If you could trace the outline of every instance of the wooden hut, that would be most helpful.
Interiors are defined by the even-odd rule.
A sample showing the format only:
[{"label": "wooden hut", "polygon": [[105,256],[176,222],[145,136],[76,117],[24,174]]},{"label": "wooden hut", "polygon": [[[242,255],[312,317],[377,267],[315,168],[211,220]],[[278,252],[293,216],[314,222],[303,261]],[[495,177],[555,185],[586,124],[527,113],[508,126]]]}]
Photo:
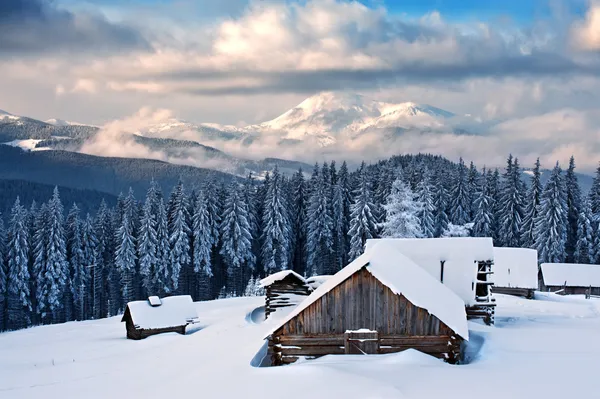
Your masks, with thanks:
[{"label": "wooden hut", "polygon": [[513,248],[504,247],[500,248],[494,248],[494,262],[493,266],[494,276],[493,292],[495,293],[512,295],[525,297],[529,299],[533,299],[535,290],[538,290],[538,264],[537,251],[533,249],[521,248]]},{"label": "wooden hut", "polygon": [[152,335],[169,332],[175,332],[181,334],[185,334],[186,325],[198,322],[198,317],[191,296],[186,295],[184,296],[173,296],[160,299],[158,296],[151,296],[146,300],[129,302],[121,321],[126,323],[127,339],[140,340]]},{"label": "wooden hut", "polygon": [[291,364],[301,357],[314,357],[331,354],[383,354],[397,352],[412,348],[454,363],[459,361],[461,344],[468,336],[468,332],[464,302],[448,288],[434,279],[425,271],[393,248],[374,246],[372,250],[362,255],[321,285],[303,302],[284,318],[268,336],[268,351],[273,365]]},{"label": "wooden hut", "polygon": [[492,294],[491,288],[493,284],[492,274],[493,256],[493,243],[491,238],[452,237],[454,238],[409,239],[375,239],[367,240],[366,252],[369,252],[371,247],[379,243],[392,247],[410,259],[425,270],[438,281],[444,284],[459,296],[465,303],[468,319],[483,319],[486,324],[493,324],[496,304]]},{"label": "wooden hut", "polygon": [[548,263],[541,264],[542,279],[541,284],[541,290],[555,292],[566,295],[573,295],[600,296],[600,265],[576,264]]},{"label": "wooden hut", "polygon": [[311,290],[303,277],[291,270],[284,270],[268,276],[260,281],[260,285],[265,289],[265,318],[268,318],[270,314],[274,312],[279,308],[295,306],[301,302],[310,294]]}]

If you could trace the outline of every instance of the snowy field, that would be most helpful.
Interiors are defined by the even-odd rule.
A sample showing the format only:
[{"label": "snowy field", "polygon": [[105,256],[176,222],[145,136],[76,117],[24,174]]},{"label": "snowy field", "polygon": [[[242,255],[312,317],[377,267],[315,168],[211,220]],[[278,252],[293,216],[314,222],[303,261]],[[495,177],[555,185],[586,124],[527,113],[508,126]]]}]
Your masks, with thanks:
[{"label": "snowy field", "polygon": [[202,322],[186,335],[168,334],[151,337],[142,341],[125,340],[125,328],[118,317],[97,321],[75,322],[59,325],[38,327],[16,332],[0,334],[0,398],[172,398],[180,396],[210,398],[414,398],[534,398],[600,397],[600,300],[536,293],[536,301],[497,295],[498,310],[495,328],[470,322],[469,365],[452,366],[414,351],[382,356],[330,356],[289,366],[266,368],[253,367],[251,363],[263,344],[262,339],[274,322],[262,322],[262,298],[237,298],[195,304]]}]

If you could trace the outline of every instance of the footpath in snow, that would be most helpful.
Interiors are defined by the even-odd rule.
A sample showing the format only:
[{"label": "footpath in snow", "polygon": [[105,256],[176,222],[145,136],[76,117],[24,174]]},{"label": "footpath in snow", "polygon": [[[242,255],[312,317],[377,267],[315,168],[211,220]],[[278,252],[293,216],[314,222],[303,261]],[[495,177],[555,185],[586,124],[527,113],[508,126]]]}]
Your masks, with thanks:
[{"label": "footpath in snow", "polygon": [[582,397],[595,399],[600,391],[599,365],[600,353],[600,300],[538,293],[535,301],[499,295],[495,328],[469,322],[471,340],[467,352],[469,364],[452,366],[412,350],[397,354],[378,356],[330,356],[281,367],[254,367],[266,333],[273,327],[273,320],[261,323],[263,298],[240,298],[196,303],[201,323],[189,329],[188,335],[165,334],[138,341],[126,340],[124,326],[117,317],[97,321],[75,322],[0,334],[0,398],[116,398],[125,397],[158,398],[199,396],[205,398],[263,398],[271,396],[290,398],[460,398],[513,399]]}]

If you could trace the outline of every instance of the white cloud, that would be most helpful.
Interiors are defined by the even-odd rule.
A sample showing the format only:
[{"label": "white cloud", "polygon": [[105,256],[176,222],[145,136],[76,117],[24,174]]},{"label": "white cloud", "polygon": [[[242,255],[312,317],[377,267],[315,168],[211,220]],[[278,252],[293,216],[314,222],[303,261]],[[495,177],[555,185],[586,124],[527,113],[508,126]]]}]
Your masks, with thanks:
[{"label": "white cloud", "polygon": [[595,51],[600,50],[600,1],[592,1],[590,5],[584,20],[575,24],[572,31],[573,39],[576,46],[585,50],[591,50]]}]

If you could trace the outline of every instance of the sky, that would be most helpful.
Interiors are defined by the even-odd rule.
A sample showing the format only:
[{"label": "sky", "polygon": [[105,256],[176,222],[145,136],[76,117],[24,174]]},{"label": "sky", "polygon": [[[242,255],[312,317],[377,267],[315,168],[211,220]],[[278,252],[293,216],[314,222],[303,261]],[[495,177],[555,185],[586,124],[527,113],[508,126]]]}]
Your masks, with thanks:
[{"label": "sky", "polygon": [[596,104],[600,104],[600,0],[364,0],[360,1],[328,0],[4,0],[0,1],[0,109],[41,119],[57,118],[99,125],[134,115],[142,109],[168,109],[175,117],[195,122],[210,122],[242,126],[274,118],[312,95],[321,91],[351,90],[381,101],[427,103],[458,114],[469,114],[484,121],[494,121],[494,128],[485,134],[514,131],[514,149],[542,147],[544,155],[561,160],[574,153],[589,170],[600,160],[600,117]]}]

